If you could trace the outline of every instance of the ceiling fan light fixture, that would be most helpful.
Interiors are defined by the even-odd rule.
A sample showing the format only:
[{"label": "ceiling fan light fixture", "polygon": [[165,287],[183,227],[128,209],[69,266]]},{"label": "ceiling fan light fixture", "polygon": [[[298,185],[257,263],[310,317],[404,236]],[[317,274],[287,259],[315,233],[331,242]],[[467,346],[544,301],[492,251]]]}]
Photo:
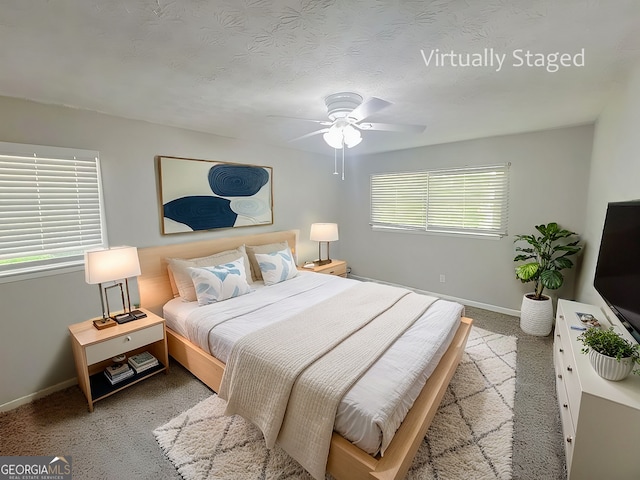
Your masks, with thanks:
[{"label": "ceiling fan light fixture", "polygon": [[362,139],[361,137],[356,140],[348,144],[345,143],[348,148],[352,148],[356,146],[361,143]]},{"label": "ceiling fan light fixture", "polygon": [[344,138],[342,130],[334,124],[327,132],[323,134],[323,138],[327,144],[335,149],[343,149],[343,142]]},{"label": "ceiling fan light fixture", "polygon": [[342,149],[345,145],[349,148],[355,147],[357,145],[362,141],[362,137],[360,131],[351,125],[347,124],[347,125],[334,124],[327,132],[322,135],[327,144],[335,149]]},{"label": "ceiling fan light fixture", "polygon": [[339,92],[328,96],[325,98],[325,102],[327,109],[329,118],[333,121],[339,118],[345,118],[356,108],[362,103],[364,97],[352,92]]},{"label": "ceiling fan light fixture", "polygon": [[330,121],[302,119],[311,122],[320,124],[324,127],[291,140],[296,141],[322,134],[326,143],[335,149],[343,149],[345,145],[350,149],[362,142],[361,131],[383,131],[419,134],[424,131],[425,125],[407,125],[387,123],[372,123],[363,121],[374,114],[391,105],[391,103],[375,97],[371,97],[363,103],[363,97],[353,92],[339,92],[325,97],[328,116]]},{"label": "ceiling fan light fixture", "polygon": [[345,145],[349,148],[355,147],[357,145],[362,141],[362,137],[360,131],[351,125],[347,125],[343,130],[344,141]]}]

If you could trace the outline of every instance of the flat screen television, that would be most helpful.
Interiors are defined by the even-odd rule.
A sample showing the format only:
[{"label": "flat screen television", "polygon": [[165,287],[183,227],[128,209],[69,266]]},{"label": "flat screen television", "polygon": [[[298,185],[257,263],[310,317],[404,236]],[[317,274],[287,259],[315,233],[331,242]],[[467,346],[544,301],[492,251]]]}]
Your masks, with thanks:
[{"label": "flat screen television", "polygon": [[640,200],[633,201],[609,203],[607,209],[594,280],[594,287],[616,315],[638,342],[640,342]]}]

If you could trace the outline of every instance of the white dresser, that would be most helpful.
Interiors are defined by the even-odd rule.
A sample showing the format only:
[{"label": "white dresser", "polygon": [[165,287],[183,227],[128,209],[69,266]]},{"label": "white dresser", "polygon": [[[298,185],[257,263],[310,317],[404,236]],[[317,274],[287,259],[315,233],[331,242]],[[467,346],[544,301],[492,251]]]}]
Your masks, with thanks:
[{"label": "white dresser", "polygon": [[[575,312],[589,313],[595,316],[606,329],[611,325],[598,307],[565,300],[558,300],[554,340],[554,360],[557,392],[563,431],[568,477],[573,480],[605,479],[626,480],[640,480],[640,376],[632,375],[619,382],[608,381],[598,376],[589,362],[588,355],[581,353],[582,343],[576,339],[582,331],[570,329],[571,325],[582,325]],[[615,328],[627,338],[632,338],[614,317]]]}]

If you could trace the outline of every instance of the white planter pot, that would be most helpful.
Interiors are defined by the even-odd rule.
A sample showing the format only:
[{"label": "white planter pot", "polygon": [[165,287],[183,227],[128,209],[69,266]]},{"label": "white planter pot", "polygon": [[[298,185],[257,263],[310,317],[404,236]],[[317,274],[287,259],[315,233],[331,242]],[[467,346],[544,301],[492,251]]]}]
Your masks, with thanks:
[{"label": "white planter pot", "polygon": [[627,377],[633,369],[634,365],[631,360],[631,358],[623,358],[618,361],[613,357],[606,356],[591,349],[589,351],[589,359],[591,364],[597,373],[603,378],[614,381],[618,381]]},{"label": "white planter pot", "polygon": [[527,294],[523,296],[521,310],[520,327],[526,333],[538,336],[547,336],[551,332],[553,324],[553,306],[551,298],[545,296],[540,300],[534,300],[526,295],[534,296],[532,294]]}]

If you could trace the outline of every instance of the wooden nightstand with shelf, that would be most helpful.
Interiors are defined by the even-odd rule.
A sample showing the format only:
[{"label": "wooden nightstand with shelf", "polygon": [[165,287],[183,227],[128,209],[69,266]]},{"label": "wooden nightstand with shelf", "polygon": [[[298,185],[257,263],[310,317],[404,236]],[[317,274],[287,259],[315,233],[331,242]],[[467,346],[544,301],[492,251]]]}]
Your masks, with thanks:
[{"label": "wooden nightstand with shelf", "polygon": [[347,278],[347,265],[346,261],[333,259],[331,262],[324,265],[309,267],[303,266],[298,267],[299,270],[304,271],[311,271],[313,272],[327,274],[344,277]]},{"label": "wooden nightstand with shelf", "polygon": [[[142,309],[148,316],[113,327],[101,330],[96,329],[93,324],[93,319],[69,326],[75,363],[79,386],[87,398],[89,411],[93,411],[94,403],[115,393],[154,374],[164,371],[168,374],[168,353],[164,319],[146,310]],[[111,358],[124,353],[127,357],[144,351],[148,351],[159,360],[159,365],[113,385],[108,381],[104,374],[105,368],[113,363]]]}]

